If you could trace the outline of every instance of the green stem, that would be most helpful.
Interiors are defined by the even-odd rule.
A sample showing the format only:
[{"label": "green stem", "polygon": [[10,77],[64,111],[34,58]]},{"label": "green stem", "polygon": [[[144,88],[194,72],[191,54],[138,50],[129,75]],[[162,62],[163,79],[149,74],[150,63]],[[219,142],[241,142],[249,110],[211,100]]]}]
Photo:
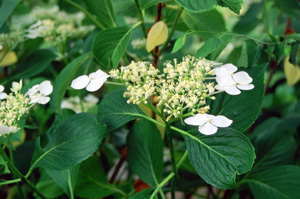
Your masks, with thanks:
[{"label": "green stem", "polygon": [[6,147],[9,142],[10,139],[12,135],[13,134],[9,134],[7,137],[6,141],[2,148],[4,151]]},{"label": "green stem", "polygon": [[11,184],[17,183],[22,181],[20,180],[22,179],[15,179],[13,180],[5,181],[0,183],[0,186]]},{"label": "green stem", "polygon": [[145,38],[147,38],[147,33],[145,25],[144,18],[141,7],[140,8],[139,0],[135,0],[136,7],[138,8],[138,12],[140,16],[140,20],[142,23],[142,27],[143,33]]},{"label": "green stem", "polygon": [[171,157],[172,168],[172,172],[176,173],[174,174],[176,175],[172,178],[171,183],[171,199],[175,199],[175,187],[176,181],[175,181],[178,174],[177,175],[177,171],[175,161],[174,149],[173,146],[171,133],[170,128],[170,124],[168,123],[166,123],[165,132],[166,137],[167,135],[167,141],[169,146]]},{"label": "green stem", "polygon": [[70,198],[73,199],[74,199],[74,197],[72,185],[71,178],[70,169],[68,169],[68,182],[70,194]]},{"label": "green stem", "polygon": [[[175,176],[175,173],[173,172],[171,172],[157,187],[152,194],[150,198],[151,199],[153,199],[161,188],[171,179]],[[182,164],[185,160],[188,154],[188,151],[185,151],[184,155],[182,157],[179,162],[178,162],[176,166],[176,170],[179,169]]]},{"label": "green stem", "polygon": [[12,172],[13,173],[22,181],[26,184],[35,192],[42,198],[44,199],[44,196],[40,193],[39,192],[36,188],[28,179],[24,177],[21,173],[14,165],[8,157],[4,151],[5,150],[0,149],[0,153],[5,161],[7,162],[8,166]]},{"label": "green stem", "polygon": [[121,83],[114,82],[106,81],[105,84],[117,85],[122,86],[124,85]]},{"label": "green stem", "polygon": [[106,29],[104,25],[102,24],[96,19],[95,18],[93,15],[84,8],[82,7],[78,4],[70,0],[64,0],[68,3],[75,7],[81,11],[96,24],[99,28],[103,30]]},{"label": "green stem", "polygon": [[172,26],[171,31],[167,39],[167,40],[164,45],[160,51],[161,53],[167,48],[168,44],[170,41],[173,35],[178,21],[182,13],[183,9],[182,7],[177,14],[174,22]]}]

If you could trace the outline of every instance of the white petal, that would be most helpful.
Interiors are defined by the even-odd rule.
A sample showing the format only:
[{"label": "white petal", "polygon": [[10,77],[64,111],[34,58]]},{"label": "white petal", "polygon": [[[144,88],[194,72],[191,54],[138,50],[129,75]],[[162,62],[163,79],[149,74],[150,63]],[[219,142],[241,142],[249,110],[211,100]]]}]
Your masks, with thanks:
[{"label": "white petal", "polygon": [[238,95],[242,92],[238,89],[237,88],[237,87],[233,85],[231,86],[225,86],[224,89],[225,87],[225,92],[231,95]]},{"label": "white petal", "polygon": [[95,72],[90,74],[89,77],[97,79],[101,79],[105,81],[106,81],[106,79],[110,76],[104,72],[103,71],[99,69],[100,70],[98,70]]},{"label": "white petal", "polygon": [[14,127],[12,128],[5,126],[0,126],[0,136],[6,134],[8,134],[12,132],[18,130]]},{"label": "white petal", "polygon": [[224,116],[218,115],[220,116],[217,116],[213,119],[211,121],[212,124],[217,127],[227,127],[231,125],[233,121],[229,119]]},{"label": "white petal", "polygon": [[252,82],[253,80],[246,72],[242,71],[243,72],[240,72],[233,74],[233,78],[235,81],[236,82],[240,84],[248,84]]},{"label": "white petal", "polygon": [[252,84],[238,84],[237,87],[242,90],[250,90],[254,88],[254,85]]},{"label": "white petal", "polygon": [[75,89],[79,89],[77,90],[85,88],[89,83],[90,82],[90,78],[86,75],[81,75],[83,76],[80,76],[73,80],[71,84],[71,87]]},{"label": "white petal", "polygon": [[185,123],[190,125],[197,126],[202,125],[206,123],[208,118],[207,119],[207,114],[197,114],[196,116],[190,117],[185,119],[184,121]]},{"label": "white petal", "polygon": [[0,93],[0,100],[5,99],[7,98],[7,94],[5,93]]},{"label": "white petal", "polygon": [[4,91],[4,86],[0,85],[0,93]]},{"label": "white petal", "polygon": [[46,96],[51,94],[53,90],[53,86],[52,86],[50,81],[49,80],[45,80],[47,81],[44,81],[41,83],[39,88],[40,92],[41,93]]},{"label": "white petal", "polygon": [[43,105],[48,103],[50,101],[50,97],[42,96],[41,96],[37,99],[37,103],[42,104],[43,104]]},{"label": "white petal", "polygon": [[218,128],[213,125],[212,124],[208,122],[209,123],[207,123],[203,125],[198,127],[199,132],[205,135],[211,135],[216,133]]},{"label": "white petal", "polygon": [[220,91],[225,91],[225,87],[221,85],[218,84],[218,86],[217,84],[215,88]]},{"label": "white petal", "polygon": [[30,95],[28,96],[36,94],[39,90],[39,85],[34,85],[33,87],[28,90],[25,94],[25,96]]},{"label": "white petal", "polygon": [[91,81],[87,87],[86,86],[87,91],[93,92],[98,90],[99,89],[100,89],[104,82],[102,79],[95,79],[91,80]]},{"label": "white petal", "polygon": [[217,76],[216,79],[217,83],[224,86],[231,85],[233,85],[235,82],[231,76],[232,75],[225,75],[221,76]]},{"label": "white petal", "polygon": [[232,64],[226,64],[222,66],[224,68],[230,73],[236,72],[237,71],[237,67]]},{"label": "white petal", "polygon": [[229,73],[225,68],[219,67],[217,68],[216,69],[215,67],[214,72],[216,76],[220,76],[229,75]]}]

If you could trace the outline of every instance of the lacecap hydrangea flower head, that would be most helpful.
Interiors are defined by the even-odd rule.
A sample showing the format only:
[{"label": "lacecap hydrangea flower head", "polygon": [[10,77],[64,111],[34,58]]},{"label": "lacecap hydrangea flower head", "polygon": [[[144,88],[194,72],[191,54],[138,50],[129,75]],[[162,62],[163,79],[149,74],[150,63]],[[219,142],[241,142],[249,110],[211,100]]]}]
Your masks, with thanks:
[{"label": "lacecap hydrangea flower head", "polygon": [[28,113],[29,109],[37,103],[41,104],[45,104],[51,99],[45,95],[51,94],[53,88],[50,81],[45,81],[40,84],[33,86],[25,95],[19,92],[22,88],[22,80],[19,82],[13,82],[12,84],[11,93],[7,95],[4,91],[4,87],[0,84],[0,98],[1,102],[0,111],[0,136],[3,135],[16,132],[19,130],[18,123],[24,114]]},{"label": "lacecap hydrangea flower head", "polygon": [[[227,127],[231,125],[232,121],[224,116],[216,116],[208,114],[210,107],[207,103],[207,99],[216,100],[216,93],[225,92],[231,95],[237,95],[241,93],[241,90],[249,90],[255,87],[251,84],[252,78],[245,72],[236,72],[238,68],[231,64],[224,64],[218,63],[201,58],[197,58],[190,56],[185,56],[180,63],[176,59],[172,62],[165,62],[162,72],[155,68],[148,62],[132,62],[126,67],[123,66],[119,69],[110,70],[110,77],[120,80],[128,89],[124,93],[124,97],[128,98],[127,103],[139,104],[141,103],[146,105],[153,102],[167,120],[165,121],[174,121],[178,119],[186,118],[185,123],[190,125],[197,126],[200,133],[207,135],[211,135],[217,132],[217,129]],[[71,87],[76,89],[83,88],[91,82],[93,78],[85,76],[76,78],[72,83]],[[109,75],[104,75],[99,85],[102,86],[102,81],[106,81]]]}]

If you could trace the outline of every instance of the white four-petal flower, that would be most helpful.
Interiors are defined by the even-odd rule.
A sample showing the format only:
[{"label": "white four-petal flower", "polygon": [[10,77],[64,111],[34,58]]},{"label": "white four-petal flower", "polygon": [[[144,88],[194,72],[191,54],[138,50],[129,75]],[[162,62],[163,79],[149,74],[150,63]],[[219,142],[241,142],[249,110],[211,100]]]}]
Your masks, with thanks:
[{"label": "white four-petal flower", "polygon": [[245,72],[240,72],[234,73],[237,71],[237,67],[231,64],[226,64],[222,66],[214,69],[214,71],[216,75],[216,80],[218,84],[216,87],[217,90],[222,90],[231,95],[237,95],[241,93],[240,89],[241,90],[250,90],[254,88],[254,84],[249,84],[254,80]]},{"label": "white four-petal flower", "polygon": [[0,100],[5,99],[7,98],[7,94],[3,92],[4,90],[4,86],[0,85]]},{"label": "white four-petal flower", "polygon": [[96,91],[101,88],[101,87],[107,79],[110,76],[101,70],[97,70],[97,71],[90,74],[88,75],[90,76],[84,75],[80,76],[73,80],[71,84],[71,87],[78,90],[81,89],[86,88],[88,92],[89,91],[92,92]]},{"label": "white four-petal flower", "polygon": [[47,96],[52,93],[53,89],[53,86],[52,86],[50,81],[49,80],[45,80],[47,81],[44,81],[40,84],[34,86],[30,89],[29,90],[25,95],[28,95],[30,98],[31,99],[30,104],[37,103],[41,104],[45,104],[49,102],[50,101],[50,97]]},{"label": "white four-petal flower", "polygon": [[229,119],[224,116],[218,115],[220,116],[216,116],[208,114],[197,114],[197,115],[187,118],[183,121],[187,124],[195,126],[199,126],[198,127],[199,132],[205,135],[211,135],[216,133],[219,127],[223,128],[231,125],[233,121]]}]

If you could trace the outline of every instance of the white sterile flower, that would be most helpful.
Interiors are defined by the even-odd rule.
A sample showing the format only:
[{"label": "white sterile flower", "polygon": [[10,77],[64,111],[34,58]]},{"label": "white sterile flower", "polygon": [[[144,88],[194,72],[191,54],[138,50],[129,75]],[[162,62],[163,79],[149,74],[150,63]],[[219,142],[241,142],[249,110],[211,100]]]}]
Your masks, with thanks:
[{"label": "white sterile flower", "polygon": [[101,70],[97,70],[97,71],[90,74],[88,75],[90,76],[84,75],[80,76],[73,80],[71,84],[71,87],[78,90],[81,89],[86,88],[88,92],[89,91],[92,92],[96,91],[101,88],[101,87],[107,79],[110,76]]},{"label": "white sterile flower", "polygon": [[237,67],[231,64],[226,64],[222,66],[214,69],[214,73],[216,74],[216,80],[218,84],[216,87],[217,90],[225,91],[227,93],[231,95],[237,95],[241,93],[240,89],[241,90],[250,90],[254,88],[254,84],[250,84],[253,80],[247,73],[243,71],[241,72],[233,73],[237,71]]},{"label": "white sterile flower", "polygon": [[34,86],[25,94],[28,95],[31,100],[30,103],[31,104],[35,103],[44,104],[48,103],[50,101],[50,97],[47,96],[52,93],[53,89],[53,86],[52,86],[50,81],[49,80],[45,80],[47,81],[44,81],[40,84]]},{"label": "white sterile flower", "polygon": [[199,132],[205,135],[211,135],[216,133],[219,127],[223,128],[231,125],[233,121],[229,119],[224,116],[218,115],[220,116],[216,116],[208,114],[197,114],[197,115],[187,118],[183,121],[187,124],[195,126],[199,126],[198,128]]},{"label": "white sterile flower", "polygon": [[0,136],[3,135],[8,134],[14,132],[18,130],[16,127],[12,127],[4,126],[0,125]]},{"label": "white sterile flower", "polygon": [[4,86],[0,85],[0,100],[5,99],[7,98],[7,94],[3,92],[4,90]]},{"label": "white sterile flower", "polygon": [[0,43],[0,52],[3,48],[3,47]]}]

